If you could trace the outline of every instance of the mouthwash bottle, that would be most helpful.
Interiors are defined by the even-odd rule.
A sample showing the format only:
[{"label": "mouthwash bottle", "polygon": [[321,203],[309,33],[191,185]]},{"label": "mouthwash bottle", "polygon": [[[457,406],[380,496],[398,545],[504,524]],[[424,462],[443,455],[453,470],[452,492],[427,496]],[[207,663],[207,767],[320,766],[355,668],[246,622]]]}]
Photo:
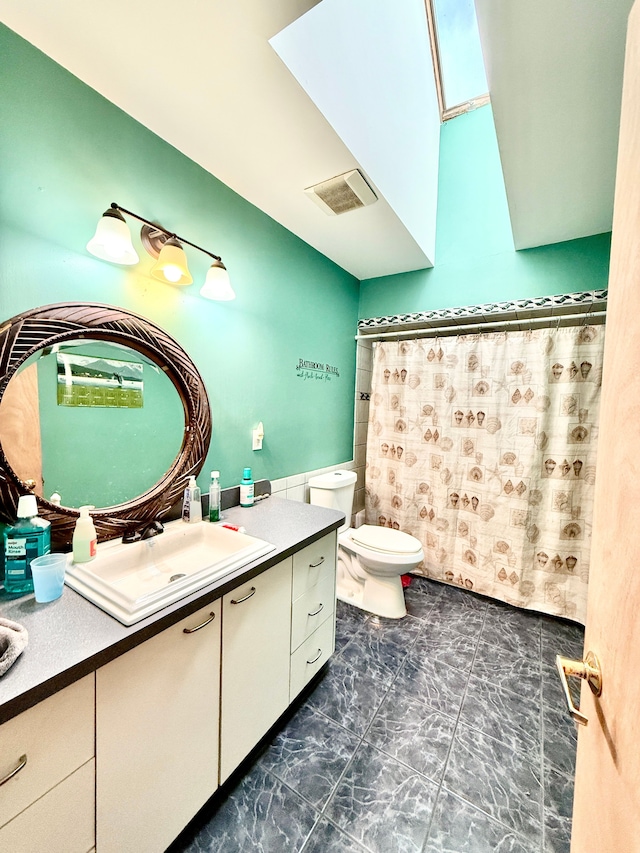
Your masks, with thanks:
[{"label": "mouthwash bottle", "polygon": [[3,535],[4,545],[5,574],[4,583],[5,591],[8,595],[17,596],[32,592],[34,588],[30,564],[35,557],[50,553],[50,522],[39,517],[36,498],[33,494],[19,497],[16,525],[5,527]]},{"label": "mouthwash bottle", "polygon": [[254,505],[254,483],[252,476],[251,468],[244,468],[242,480],[240,484],[240,507],[249,507]]}]

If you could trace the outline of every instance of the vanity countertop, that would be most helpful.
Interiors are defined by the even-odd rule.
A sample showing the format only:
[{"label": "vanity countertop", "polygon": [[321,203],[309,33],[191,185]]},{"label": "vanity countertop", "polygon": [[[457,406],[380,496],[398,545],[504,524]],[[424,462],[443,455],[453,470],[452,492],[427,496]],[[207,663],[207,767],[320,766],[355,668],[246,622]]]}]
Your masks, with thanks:
[{"label": "vanity countertop", "polygon": [[0,600],[0,615],[23,625],[29,633],[29,645],[15,663],[0,680],[0,724],[58,691],[155,635],[338,527],[344,522],[344,515],[338,511],[298,502],[271,497],[250,508],[233,507],[224,511],[223,521],[245,527],[248,534],[275,544],[275,550],[129,627],[125,626],[65,585],[61,599],[45,604],[36,603],[33,594],[10,600]]}]

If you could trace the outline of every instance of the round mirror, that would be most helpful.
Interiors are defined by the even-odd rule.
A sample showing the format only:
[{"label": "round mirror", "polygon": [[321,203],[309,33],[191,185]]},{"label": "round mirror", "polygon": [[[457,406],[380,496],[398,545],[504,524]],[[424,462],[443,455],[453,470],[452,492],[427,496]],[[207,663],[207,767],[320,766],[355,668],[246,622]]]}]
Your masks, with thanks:
[{"label": "round mirror", "polygon": [[154,486],[170,468],[180,451],[185,425],[181,398],[164,371],[141,353],[117,343],[77,339],[40,350],[20,366],[8,384],[0,404],[0,436],[7,461],[19,479],[31,486],[38,497],[50,499],[59,494],[62,506],[74,508],[89,504],[102,509],[129,501]]},{"label": "round mirror", "polygon": [[[179,344],[151,322],[121,309],[89,303],[64,303],[30,311],[13,318],[0,329],[0,514],[3,521],[14,522],[18,496],[32,490],[37,496],[41,514],[52,522],[52,540],[57,548],[69,545],[80,505],[92,504],[99,508],[92,515],[101,540],[118,537],[129,527],[163,517],[180,498],[189,475],[197,475],[204,462],[212,429],[207,395],[200,374]],[[54,492],[61,496],[61,507],[48,500]]]}]

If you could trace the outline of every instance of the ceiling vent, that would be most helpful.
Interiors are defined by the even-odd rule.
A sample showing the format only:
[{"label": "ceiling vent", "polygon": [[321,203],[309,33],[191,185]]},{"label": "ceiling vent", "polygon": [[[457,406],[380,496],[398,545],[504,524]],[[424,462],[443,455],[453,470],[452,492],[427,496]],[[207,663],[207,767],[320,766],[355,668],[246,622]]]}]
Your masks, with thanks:
[{"label": "ceiling vent", "polygon": [[353,170],[305,189],[305,193],[328,215],[337,215],[369,205],[377,201],[377,197],[359,170]]}]

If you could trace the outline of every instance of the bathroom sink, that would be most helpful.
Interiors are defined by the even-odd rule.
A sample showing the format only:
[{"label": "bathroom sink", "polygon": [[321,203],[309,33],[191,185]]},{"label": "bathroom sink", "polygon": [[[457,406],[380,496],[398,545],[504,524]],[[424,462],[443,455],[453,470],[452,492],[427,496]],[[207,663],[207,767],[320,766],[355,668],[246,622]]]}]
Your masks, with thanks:
[{"label": "bathroom sink", "polygon": [[96,558],[89,563],[74,563],[69,555],[66,571],[65,583],[124,624],[131,625],[166,606],[274,550],[274,546],[263,540],[205,521],[192,524],[176,521],[165,525],[163,533],[148,539],[126,544],[116,541],[98,545]]}]

